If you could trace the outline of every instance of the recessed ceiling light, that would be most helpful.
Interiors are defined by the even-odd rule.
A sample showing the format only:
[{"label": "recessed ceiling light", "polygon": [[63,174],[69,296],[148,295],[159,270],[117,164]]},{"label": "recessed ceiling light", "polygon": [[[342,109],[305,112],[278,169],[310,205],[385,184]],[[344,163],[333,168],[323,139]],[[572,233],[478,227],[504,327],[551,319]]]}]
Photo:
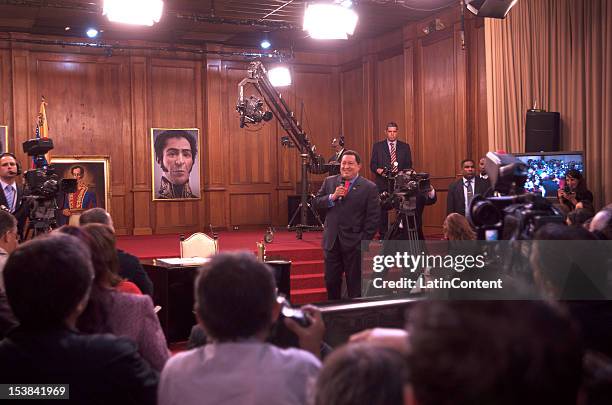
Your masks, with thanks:
[{"label": "recessed ceiling light", "polygon": [[271,44],[269,40],[267,39],[265,39],[261,41],[260,45],[262,49],[266,49],[270,48]]},{"label": "recessed ceiling light", "polygon": [[86,31],[86,35],[90,38],[95,38],[98,34],[98,30],[94,28],[90,28]]}]

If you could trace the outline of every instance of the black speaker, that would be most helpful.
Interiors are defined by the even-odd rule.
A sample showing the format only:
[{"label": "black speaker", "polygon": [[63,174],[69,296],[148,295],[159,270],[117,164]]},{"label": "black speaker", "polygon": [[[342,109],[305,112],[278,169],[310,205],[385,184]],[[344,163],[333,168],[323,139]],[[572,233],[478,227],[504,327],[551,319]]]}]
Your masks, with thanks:
[{"label": "black speaker", "polygon": [[560,113],[554,112],[527,111],[526,120],[525,137],[525,152],[541,152],[539,151],[549,152],[560,151]]},{"label": "black speaker", "polygon": [[514,6],[517,0],[466,0],[466,8],[474,14],[480,17],[498,18],[502,19],[505,18],[510,9]]}]

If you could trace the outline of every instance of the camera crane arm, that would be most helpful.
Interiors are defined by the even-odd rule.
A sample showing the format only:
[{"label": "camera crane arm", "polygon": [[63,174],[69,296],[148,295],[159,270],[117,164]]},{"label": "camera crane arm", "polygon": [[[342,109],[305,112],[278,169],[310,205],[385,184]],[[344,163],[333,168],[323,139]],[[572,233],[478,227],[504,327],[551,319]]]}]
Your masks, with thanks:
[{"label": "camera crane arm", "polygon": [[239,98],[237,108],[242,120],[246,114],[246,109],[247,101],[244,96],[244,86],[251,84],[262,97],[274,116],[276,118],[291,140],[299,148],[301,155],[307,155],[308,161],[308,171],[317,174],[321,174],[326,172],[325,163],[325,159],[316,153],[316,147],[312,144],[291,110],[280,93],[276,90],[267,77],[267,72],[261,61],[255,61],[250,63],[247,73],[247,77],[242,80],[238,85],[239,91]]}]

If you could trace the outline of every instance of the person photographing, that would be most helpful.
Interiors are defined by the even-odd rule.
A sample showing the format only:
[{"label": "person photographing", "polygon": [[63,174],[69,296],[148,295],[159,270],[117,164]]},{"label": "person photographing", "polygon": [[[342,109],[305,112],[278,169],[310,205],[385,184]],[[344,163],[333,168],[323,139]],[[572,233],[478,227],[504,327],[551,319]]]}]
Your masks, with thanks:
[{"label": "person photographing", "polygon": [[561,204],[568,208],[569,211],[575,209],[577,203],[585,201],[592,203],[594,198],[592,192],[587,189],[586,182],[580,171],[575,169],[567,170],[565,181],[565,187],[558,190],[558,199]]}]

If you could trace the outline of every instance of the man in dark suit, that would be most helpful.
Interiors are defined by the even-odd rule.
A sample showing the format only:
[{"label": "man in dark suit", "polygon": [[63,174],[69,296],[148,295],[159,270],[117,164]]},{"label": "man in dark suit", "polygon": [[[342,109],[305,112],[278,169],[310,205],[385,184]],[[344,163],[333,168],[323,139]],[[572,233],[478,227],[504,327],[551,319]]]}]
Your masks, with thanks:
[{"label": "man in dark suit", "polygon": [[21,237],[23,237],[23,232],[27,214],[26,207],[22,202],[23,196],[23,185],[17,184],[16,179],[20,172],[16,158],[12,153],[7,152],[0,154],[0,205],[5,206],[11,214],[13,214],[17,220],[18,232]]},{"label": "man in dark suit", "polygon": [[340,163],[343,155],[345,151],[344,144],[345,146],[344,140],[344,136],[340,135],[339,138],[334,138],[331,144],[334,151],[334,155],[328,160],[328,164],[332,164],[334,166],[330,166],[329,171],[328,170],[329,175],[336,175],[340,173]]},{"label": "man in dark suit", "polygon": [[479,177],[475,177],[475,162],[471,159],[465,159],[461,162],[462,170],[462,178],[454,182],[449,185],[447,200],[447,215],[451,213],[458,213],[465,216],[466,214],[466,208],[476,194],[485,195],[487,192],[489,187],[489,183]]},{"label": "man in dark suit", "polygon": [[379,218],[380,210],[378,190],[374,183],[360,176],[361,162],[360,156],[354,151],[346,150],[342,158],[341,165],[341,174],[327,177],[317,195],[316,202],[317,207],[327,210],[323,243],[325,262],[325,281],[329,299],[341,299],[341,291],[342,273],[346,278],[348,294],[351,298],[361,296],[361,257],[360,253],[361,241],[371,240],[375,233]]},{"label": "man in dark suit", "polygon": [[[371,157],[370,166],[371,172],[375,174],[375,182],[378,188],[379,192],[389,191],[389,182],[385,175],[388,171],[392,175],[400,171],[412,168],[412,163],[411,150],[408,144],[398,140],[398,125],[394,122],[389,122],[386,126],[386,139],[374,144]],[[388,226],[388,217],[387,210],[381,208],[379,231],[381,238],[386,234]]]}]

